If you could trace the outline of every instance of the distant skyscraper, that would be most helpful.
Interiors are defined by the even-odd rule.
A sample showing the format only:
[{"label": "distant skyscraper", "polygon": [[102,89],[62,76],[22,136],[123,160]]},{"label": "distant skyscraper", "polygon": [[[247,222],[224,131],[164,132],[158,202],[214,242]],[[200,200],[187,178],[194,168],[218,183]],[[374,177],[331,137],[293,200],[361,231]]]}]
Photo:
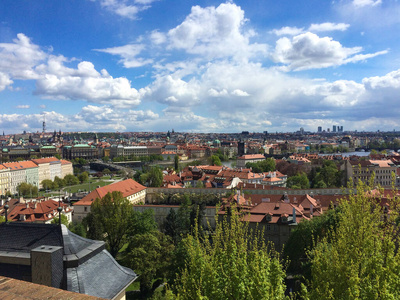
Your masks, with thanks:
[{"label": "distant skyscraper", "polygon": [[338,132],[343,132],[343,126],[338,126]]},{"label": "distant skyscraper", "polygon": [[336,132],[337,128],[337,126],[335,125],[333,125],[333,129],[332,132]]},{"label": "distant skyscraper", "polygon": [[318,126],[318,133],[321,133],[322,131],[322,126]]},{"label": "distant skyscraper", "polygon": [[300,134],[304,134],[304,128],[302,126],[300,129]]}]

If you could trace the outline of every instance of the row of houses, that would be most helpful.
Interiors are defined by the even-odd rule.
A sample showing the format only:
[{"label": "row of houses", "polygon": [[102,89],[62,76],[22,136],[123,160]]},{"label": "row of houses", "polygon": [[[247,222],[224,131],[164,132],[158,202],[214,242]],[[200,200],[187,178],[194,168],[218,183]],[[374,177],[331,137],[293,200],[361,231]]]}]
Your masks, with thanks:
[{"label": "row of houses", "polygon": [[164,186],[177,188],[190,186],[194,187],[199,185],[199,183],[206,188],[231,188],[235,187],[240,183],[248,183],[269,186],[275,186],[286,187],[287,175],[283,174],[278,171],[257,173],[248,168],[230,168],[223,166],[217,166],[201,165],[199,166],[190,166],[183,169],[182,172],[177,173],[173,172],[166,174],[163,179]]},{"label": "row of houses", "polygon": [[73,174],[73,167],[71,162],[64,160],[60,160],[54,157],[50,157],[48,158],[34,159],[25,161],[11,162],[0,164],[0,196],[5,195],[9,193],[13,194],[17,193],[17,188],[20,184],[25,182],[39,188],[42,188],[41,182],[46,179],[53,180],[56,176],[62,178],[69,174]]},{"label": "row of houses", "polygon": [[[62,202],[44,198],[32,199],[24,199],[23,197],[16,199],[11,198],[7,200],[0,198],[0,215],[4,217],[7,215],[7,221],[16,222],[26,222],[33,223],[50,224],[55,218],[59,218],[61,214],[65,216],[68,223],[72,222],[73,208]],[[5,204],[7,207],[7,212]]]}]

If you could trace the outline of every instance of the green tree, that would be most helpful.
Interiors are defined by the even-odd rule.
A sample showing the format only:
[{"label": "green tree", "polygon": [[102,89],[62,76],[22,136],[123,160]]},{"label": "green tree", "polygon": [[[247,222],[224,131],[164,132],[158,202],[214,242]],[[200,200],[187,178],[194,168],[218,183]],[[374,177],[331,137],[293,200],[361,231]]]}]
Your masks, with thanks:
[{"label": "green tree", "polygon": [[59,154],[55,154],[55,157],[60,160],[61,159],[61,155]]},{"label": "green tree", "polygon": [[0,215],[0,224],[4,222],[5,222],[5,217]]},{"label": "green tree", "polygon": [[25,197],[31,197],[29,196],[36,197],[37,197],[38,193],[38,187],[31,184],[25,183],[22,183],[17,186],[17,190],[19,194]]},{"label": "green tree", "polygon": [[171,208],[163,224],[163,230],[166,235],[170,236],[175,245],[177,244],[180,239],[181,228],[180,227],[179,220],[177,214],[174,209]]},{"label": "green tree", "polygon": [[226,218],[221,222],[217,223],[215,231],[211,237],[203,239],[196,228],[193,233],[182,241],[184,253],[183,257],[185,265],[172,286],[172,290],[176,293],[177,299],[275,299],[284,299],[285,288],[284,283],[285,273],[277,255],[272,256],[263,242],[258,238],[259,234],[251,232],[247,223],[241,221],[240,216],[233,213],[230,218]]},{"label": "green tree", "polygon": [[54,184],[54,182],[49,179],[46,179],[41,182],[42,187],[46,190],[51,190],[56,188]]},{"label": "green tree", "polygon": [[148,173],[147,179],[146,181],[150,187],[158,187],[162,186],[163,180],[163,175],[161,169],[158,167],[151,167]]},{"label": "green tree", "polygon": [[[69,224],[67,217],[63,214],[61,214],[61,223],[67,226],[68,226],[68,222]],[[59,219],[60,218],[56,217],[52,220],[51,224],[59,224]]]},{"label": "green tree", "polygon": [[320,216],[316,216],[309,220],[304,220],[298,224],[294,230],[291,233],[284,249],[284,254],[289,262],[288,271],[289,272],[302,275],[309,279],[310,279],[310,261],[307,254],[314,247],[316,242],[327,236],[330,232],[336,228],[339,221],[339,215],[340,211],[337,207],[336,209],[332,209]]},{"label": "green tree", "polygon": [[276,166],[275,159],[271,158],[268,158],[265,160],[253,163],[246,163],[246,168],[252,168],[252,171],[256,173],[258,173],[274,171],[276,170]]},{"label": "green tree", "polygon": [[69,230],[74,233],[80,236],[85,237],[86,237],[86,230],[84,224],[80,222],[73,222],[69,224]]},{"label": "green tree", "polygon": [[[166,276],[171,264],[173,245],[170,240],[169,237],[158,231],[154,230],[155,231],[137,234],[131,237],[123,259],[123,264],[135,270],[139,275],[140,289],[143,294],[149,293],[153,288],[153,281],[158,278],[164,279]],[[155,284],[157,288],[159,284]]]},{"label": "green tree", "polygon": [[308,189],[310,186],[309,180],[306,174],[304,173],[302,173],[297,175],[289,177],[287,180],[287,187],[295,189]]},{"label": "green tree", "polygon": [[211,164],[215,166],[221,166],[222,164],[220,158],[216,155],[212,155],[210,159],[211,159]]},{"label": "green tree", "polygon": [[153,209],[147,209],[142,212],[137,211],[133,211],[131,216],[130,221],[128,232],[129,236],[133,236],[139,234],[143,234],[157,230],[158,227],[154,217],[154,213]]},{"label": "green tree", "polygon": [[185,194],[182,202],[178,210],[177,215],[177,219],[178,219],[180,235],[185,235],[189,233],[190,231],[190,219],[191,207],[192,203],[190,199],[189,195]]},{"label": "green tree", "polygon": [[67,186],[70,186],[79,184],[79,179],[75,176],[71,174],[69,174],[64,177],[64,180]]},{"label": "green tree", "polygon": [[78,178],[81,183],[87,182],[89,180],[89,176],[88,172],[85,171],[78,175]]},{"label": "green tree", "polygon": [[110,175],[111,173],[111,171],[107,168],[106,168],[102,171],[104,175]]},{"label": "green tree", "polygon": [[97,198],[91,205],[91,211],[84,220],[84,224],[88,227],[88,238],[104,240],[106,243],[111,255],[115,258],[124,243],[126,238],[125,235],[128,231],[132,214],[132,205],[127,199],[123,197],[121,192],[115,191],[111,193],[107,193],[102,199]]},{"label": "green tree", "polygon": [[177,171],[178,173],[179,169],[179,156],[177,155],[175,155],[174,160],[174,167],[175,171]]},{"label": "green tree", "polygon": [[57,176],[56,175],[54,179],[54,183],[56,183],[57,184],[59,188],[65,187],[66,185],[65,180],[60,178]]},{"label": "green tree", "polygon": [[199,180],[197,180],[195,187],[198,188],[204,188],[204,184],[203,181]]},{"label": "green tree", "polygon": [[313,299],[397,299],[399,294],[400,274],[400,257],[398,249],[398,215],[399,202],[397,198],[389,199],[390,213],[386,208],[381,206],[381,199],[372,198],[365,186],[360,185],[357,189],[357,194],[350,195],[347,201],[342,201],[340,205],[341,211],[337,228],[330,231],[331,239],[323,238],[310,253],[311,263],[311,273],[312,277],[310,291],[304,298]]}]

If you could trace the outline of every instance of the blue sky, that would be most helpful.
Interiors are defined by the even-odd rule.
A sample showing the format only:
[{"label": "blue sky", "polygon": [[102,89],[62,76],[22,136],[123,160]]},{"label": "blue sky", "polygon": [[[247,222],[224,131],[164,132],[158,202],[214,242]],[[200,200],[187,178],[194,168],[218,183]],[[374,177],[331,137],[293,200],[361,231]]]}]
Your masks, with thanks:
[{"label": "blue sky", "polygon": [[400,130],[400,38],[400,2],[396,0],[268,1],[241,1],[93,0],[1,0],[0,6],[0,130],[10,133],[39,131],[45,115],[48,130],[79,131],[166,131],[172,129],[191,132],[294,131],[302,127],[306,130],[316,131],[318,126],[326,128],[341,124],[347,130]]}]

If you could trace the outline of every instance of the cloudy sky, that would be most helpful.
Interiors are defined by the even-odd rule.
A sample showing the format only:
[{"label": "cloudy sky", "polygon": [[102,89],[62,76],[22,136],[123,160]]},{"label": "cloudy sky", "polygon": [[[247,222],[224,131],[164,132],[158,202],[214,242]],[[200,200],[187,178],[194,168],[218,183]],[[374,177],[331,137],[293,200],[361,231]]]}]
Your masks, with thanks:
[{"label": "cloudy sky", "polygon": [[400,130],[400,0],[338,0],[330,1],[312,0],[260,1],[123,0],[1,0],[0,5],[0,129],[10,133],[40,130],[45,115],[48,130],[79,131],[166,131],[173,128],[177,131],[204,132],[277,131],[281,132],[294,131],[302,127],[306,130],[316,131],[318,126],[325,128],[341,124],[345,130]]}]

